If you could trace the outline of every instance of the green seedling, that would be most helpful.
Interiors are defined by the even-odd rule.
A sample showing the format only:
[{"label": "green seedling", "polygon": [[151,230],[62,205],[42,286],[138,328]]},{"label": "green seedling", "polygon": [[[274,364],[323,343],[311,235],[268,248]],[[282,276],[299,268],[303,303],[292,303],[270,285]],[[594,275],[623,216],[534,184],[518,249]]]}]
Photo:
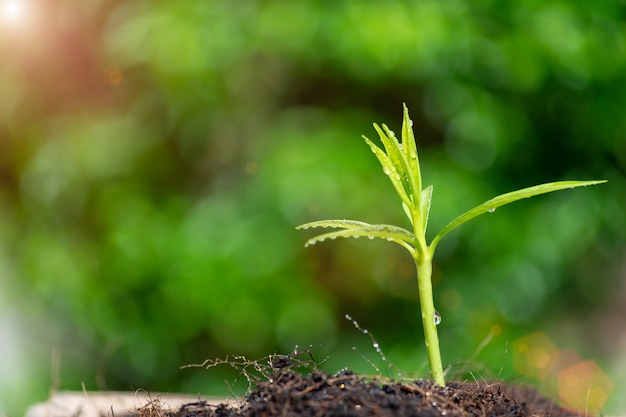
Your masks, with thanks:
[{"label": "green seedling", "polygon": [[431,277],[433,255],[441,239],[460,225],[484,213],[492,212],[499,207],[526,198],[555,191],[602,183],[607,181],[566,181],[547,183],[522,189],[497,196],[475,207],[454,219],[435,235],[429,245],[426,240],[426,232],[433,190],[432,184],[423,188],[417,149],[408,108],[404,105],[401,141],[398,141],[394,133],[384,123],[381,127],[374,123],[374,127],[380,137],[384,150],[379,147],[366,137],[362,136],[379,161],[401,200],[403,209],[412,227],[412,231],[396,226],[383,224],[373,224],[352,220],[325,220],[312,222],[300,225],[296,229],[323,228],[341,229],[315,236],[307,241],[306,247],[325,240],[341,237],[367,237],[371,239],[378,238],[399,244],[408,251],[416,264],[419,299],[423,326],[431,376],[437,384],[444,386],[445,382],[439,345],[437,326],[441,319],[434,306]]}]

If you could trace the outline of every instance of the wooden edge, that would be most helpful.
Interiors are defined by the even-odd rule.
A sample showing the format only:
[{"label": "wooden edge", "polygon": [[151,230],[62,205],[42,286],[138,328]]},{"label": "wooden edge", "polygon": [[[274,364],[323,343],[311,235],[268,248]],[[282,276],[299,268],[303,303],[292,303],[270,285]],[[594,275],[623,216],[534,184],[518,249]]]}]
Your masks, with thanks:
[{"label": "wooden edge", "polygon": [[86,392],[61,391],[52,393],[48,401],[30,406],[24,417],[111,417],[129,415],[146,406],[157,405],[166,410],[173,410],[185,404],[196,403],[203,401],[210,405],[229,404],[235,404],[235,399],[217,398],[207,398],[196,395],[183,394],[149,393],[144,391],[130,392],[116,392],[112,391],[100,392]]}]

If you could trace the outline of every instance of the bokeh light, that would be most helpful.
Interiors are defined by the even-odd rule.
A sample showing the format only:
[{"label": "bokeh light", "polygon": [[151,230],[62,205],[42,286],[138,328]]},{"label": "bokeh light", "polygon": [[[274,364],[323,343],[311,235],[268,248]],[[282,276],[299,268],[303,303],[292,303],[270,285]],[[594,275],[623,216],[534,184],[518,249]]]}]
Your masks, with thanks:
[{"label": "bokeh light", "polygon": [[561,370],[558,375],[559,393],[561,401],[566,405],[588,413],[598,414],[606,402],[613,390],[614,386],[610,379],[594,360],[590,360],[580,362]]},{"label": "bokeh light", "polygon": [[541,332],[537,332],[516,340],[513,346],[513,351],[515,363],[515,370],[521,375],[527,375],[538,380],[542,380],[554,372],[559,359],[559,350],[545,333]]},{"label": "bokeh light", "polygon": [[551,392],[556,391],[562,405],[588,413],[596,414],[602,411],[603,407],[613,391],[614,383],[594,360],[583,360],[578,353],[571,349],[560,349],[544,332],[536,332],[515,340],[513,347],[513,353],[516,372],[539,382],[542,387],[547,389]]}]

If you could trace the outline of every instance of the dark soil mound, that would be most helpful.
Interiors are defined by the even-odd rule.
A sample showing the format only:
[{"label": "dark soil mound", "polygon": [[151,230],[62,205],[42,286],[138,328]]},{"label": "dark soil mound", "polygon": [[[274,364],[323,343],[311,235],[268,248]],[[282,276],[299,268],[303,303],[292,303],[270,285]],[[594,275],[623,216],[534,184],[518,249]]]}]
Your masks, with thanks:
[{"label": "dark soil mound", "polygon": [[437,416],[462,417],[476,416],[495,417],[499,416],[536,417],[542,416],[559,417],[579,417],[583,414],[560,407],[532,389],[508,386],[500,383],[449,383],[445,388],[426,380],[418,380],[410,382],[398,382],[366,379],[346,370],[334,375],[318,371],[303,375],[288,368],[277,370],[267,381],[261,381],[239,404],[211,406],[203,402],[188,404],[176,410],[155,412],[154,408],[140,409],[141,417],[163,416],[168,417],[246,417],[251,416],[312,417],[323,416],[327,417],[352,416],[357,417],[380,416],[433,417]]}]

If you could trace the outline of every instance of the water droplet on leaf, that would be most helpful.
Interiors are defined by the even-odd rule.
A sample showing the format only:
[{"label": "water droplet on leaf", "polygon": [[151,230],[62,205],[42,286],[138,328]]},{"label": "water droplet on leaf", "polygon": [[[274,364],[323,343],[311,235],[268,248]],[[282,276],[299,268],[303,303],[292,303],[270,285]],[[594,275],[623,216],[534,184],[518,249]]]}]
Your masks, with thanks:
[{"label": "water droplet on leaf", "polygon": [[489,208],[488,211],[490,213],[491,213],[495,212],[496,208],[492,207],[493,208]]}]

